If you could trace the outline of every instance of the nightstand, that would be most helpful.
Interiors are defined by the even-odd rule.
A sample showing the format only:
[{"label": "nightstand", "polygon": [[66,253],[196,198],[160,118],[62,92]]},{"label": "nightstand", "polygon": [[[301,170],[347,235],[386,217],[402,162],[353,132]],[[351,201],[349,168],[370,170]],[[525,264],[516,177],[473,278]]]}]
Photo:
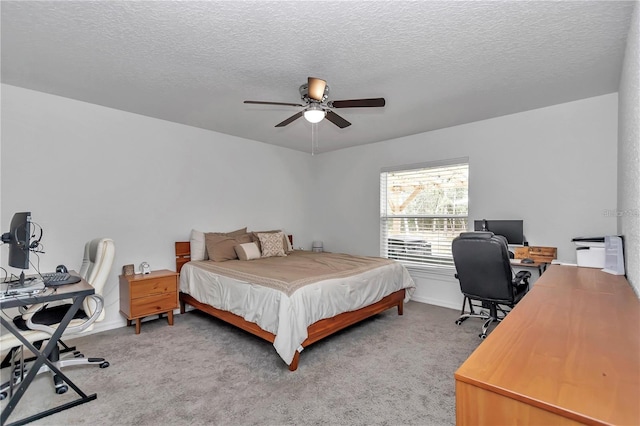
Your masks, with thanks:
[{"label": "nightstand", "polygon": [[136,320],[135,334],[140,334],[141,319],[147,316],[159,314],[160,318],[167,312],[169,325],[173,325],[173,310],[178,308],[178,273],[168,270],[157,270],[148,274],[120,275],[119,280],[120,302],[120,311],[127,319],[127,326],[132,325],[132,320]]}]

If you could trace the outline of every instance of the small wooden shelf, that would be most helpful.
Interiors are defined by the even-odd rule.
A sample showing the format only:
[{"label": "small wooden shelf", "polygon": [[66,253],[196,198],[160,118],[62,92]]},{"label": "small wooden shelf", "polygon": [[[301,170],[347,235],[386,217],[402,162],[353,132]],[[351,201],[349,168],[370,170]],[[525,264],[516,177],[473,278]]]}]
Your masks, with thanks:
[{"label": "small wooden shelf", "polygon": [[515,259],[522,259],[529,258],[540,264],[550,263],[557,258],[557,247],[528,246],[523,247],[519,247],[515,248]]},{"label": "small wooden shelf", "polygon": [[173,325],[173,310],[178,308],[178,273],[168,270],[157,270],[149,274],[123,275],[119,276],[120,304],[120,311],[127,319],[127,326],[132,325],[132,320],[136,321],[135,333],[140,334],[141,319],[148,316],[157,314],[161,317],[167,312],[169,325]]}]

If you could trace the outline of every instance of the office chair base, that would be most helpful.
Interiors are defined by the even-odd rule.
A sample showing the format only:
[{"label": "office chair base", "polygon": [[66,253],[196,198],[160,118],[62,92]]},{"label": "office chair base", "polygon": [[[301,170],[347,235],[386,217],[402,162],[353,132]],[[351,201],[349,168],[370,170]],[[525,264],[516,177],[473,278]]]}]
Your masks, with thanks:
[{"label": "office chair base", "polygon": [[490,326],[493,322],[501,322],[503,318],[499,318],[489,317],[485,322],[482,327],[481,332],[478,337],[483,340],[486,339],[488,330]]},{"label": "office chair base", "polygon": [[83,365],[97,365],[101,368],[105,368],[109,367],[110,363],[103,358],[90,358],[78,357],[76,358],[60,360],[57,364],[57,367],[62,369],[62,368],[70,366]]},{"label": "office chair base", "polygon": [[[20,384],[29,371],[28,359],[24,359],[23,351],[23,347],[19,346],[11,349],[10,353],[13,367],[11,374],[10,380],[0,385],[0,400],[7,398],[14,388]],[[71,354],[73,358],[64,359],[59,359],[59,352],[55,350],[51,356],[51,360],[55,366],[61,370],[66,367],[80,365],[96,365],[102,369],[110,366],[109,362],[102,358],[86,358],[79,351],[75,351]],[[67,392],[68,386],[61,378],[54,374],[53,379],[54,387],[56,394],[63,394]],[[41,366],[36,375],[52,371],[47,365]]]},{"label": "office chair base", "polygon": [[[503,318],[507,315],[508,311],[498,304],[488,304],[474,305],[472,300],[470,298],[465,296],[460,317],[454,322],[458,325],[460,325],[469,318],[478,318],[484,320],[481,330],[481,332],[478,336],[479,338],[484,340],[487,336],[490,325],[494,322],[501,322]],[[466,312],[467,301],[469,304],[469,312]],[[501,316],[498,315],[498,310],[503,315]],[[477,311],[474,309],[480,309]]]},{"label": "office chair base", "polygon": [[[68,346],[64,341],[60,340],[59,343],[61,345],[60,352],[61,354],[65,354],[71,352],[75,355],[79,353],[79,351],[77,351],[75,346]],[[0,365],[0,369],[3,369],[11,365],[11,351],[5,357]],[[44,340],[40,341],[34,343],[34,346],[38,349],[40,349],[43,343],[48,340]],[[24,362],[28,362],[35,361],[36,357],[25,358]]]},{"label": "office chair base", "polygon": [[477,318],[481,319],[486,320],[490,318],[488,314],[478,313],[465,313],[467,314],[462,314],[455,322],[456,325],[462,325],[463,322],[470,318]]}]

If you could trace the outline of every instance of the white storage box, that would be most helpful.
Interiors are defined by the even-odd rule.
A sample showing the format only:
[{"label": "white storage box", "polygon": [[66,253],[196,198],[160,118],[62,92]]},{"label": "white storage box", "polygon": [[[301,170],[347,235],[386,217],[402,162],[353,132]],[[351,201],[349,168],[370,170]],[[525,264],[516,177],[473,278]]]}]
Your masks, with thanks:
[{"label": "white storage box", "polygon": [[605,268],[605,248],[604,237],[579,237],[572,240],[576,245],[577,265],[580,267]]},{"label": "white storage box", "polygon": [[601,271],[615,275],[625,275],[624,257],[623,250],[623,240],[622,236],[605,236],[605,268]]}]

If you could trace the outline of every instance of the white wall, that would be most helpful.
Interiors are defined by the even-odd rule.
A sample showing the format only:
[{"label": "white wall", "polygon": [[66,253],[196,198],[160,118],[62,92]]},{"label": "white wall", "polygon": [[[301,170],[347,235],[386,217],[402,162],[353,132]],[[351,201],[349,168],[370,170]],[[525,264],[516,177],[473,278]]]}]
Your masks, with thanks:
[{"label": "white wall", "polygon": [[619,90],[619,124],[618,159],[619,163],[618,182],[618,233],[625,237],[625,260],[628,279],[635,289],[636,293],[640,296],[640,16],[640,6],[636,2],[628,36]]},{"label": "white wall", "polygon": [[[148,261],[154,269],[175,269],[173,241],[188,240],[191,228],[207,231],[225,231],[247,226],[253,230],[281,228],[294,234],[296,245],[310,245],[309,220],[310,155],[287,149],[16,87],[2,84],[1,230],[7,231],[13,212],[28,210],[44,230],[43,244],[46,253],[40,256],[40,271],[52,271],[59,262],[79,270],[85,241],[100,236],[112,237],[116,245],[116,259],[105,292],[108,314],[98,330],[125,324],[119,312],[118,276],[124,264]],[[6,265],[6,250],[2,250],[2,265]]]},{"label": "white wall", "polygon": [[[612,94],[311,157],[299,152],[11,86],[3,85],[2,89],[1,226],[5,230],[14,211],[29,210],[46,231],[43,241],[47,253],[41,256],[41,270],[52,270],[59,262],[78,269],[84,242],[96,236],[111,236],[116,242],[117,256],[107,288],[107,319],[99,329],[125,324],[118,312],[117,277],[123,264],[149,261],[154,269],[174,267],[173,241],[187,239],[190,229],[229,230],[244,226],[254,229],[284,227],[295,235],[295,245],[309,247],[313,239],[324,240],[326,250],[368,255],[379,255],[379,171],[384,167],[462,157],[470,158],[470,219],[524,219],[526,236],[532,245],[558,246],[560,260],[576,261],[571,237],[616,233],[616,218],[602,213],[616,208],[617,152],[617,94]],[[443,274],[412,273],[418,285],[414,299],[458,309],[462,300],[457,283],[449,270]],[[56,172],[49,161],[59,160],[66,166]],[[2,251],[5,266],[6,250]]]},{"label": "white wall", "polygon": [[[468,157],[470,165],[469,204],[471,219],[523,219],[527,238],[531,245],[557,246],[559,259],[575,263],[575,251],[571,238],[578,236],[600,236],[616,233],[616,217],[604,215],[604,211],[616,209],[617,149],[617,93],[601,96],[526,112],[328,153],[318,156],[315,165],[312,238],[323,240],[326,250],[368,255],[379,255],[379,174],[382,167],[395,166],[463,157]],[[415,296],[417,300],[459,308],[461,298],[457,282],[448,271],[445,275],[413,273],[419,288]]]}]

